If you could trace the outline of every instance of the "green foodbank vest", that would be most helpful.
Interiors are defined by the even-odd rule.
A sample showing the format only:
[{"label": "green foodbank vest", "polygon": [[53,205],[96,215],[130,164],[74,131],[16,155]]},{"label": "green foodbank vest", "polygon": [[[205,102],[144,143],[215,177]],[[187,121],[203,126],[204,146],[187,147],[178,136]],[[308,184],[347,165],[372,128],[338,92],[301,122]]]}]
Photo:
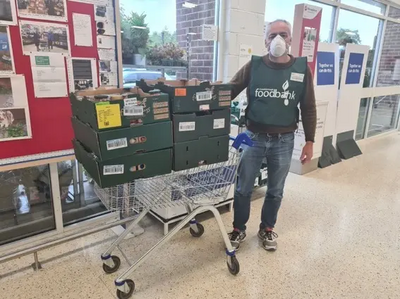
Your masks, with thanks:
[{"label": "green foodbank vest", "polygon": [[251,78],[249,86],[250,90],[250,94],[249,105],[247,111],[246,118],[253,122],[270,126],[288,127],[298,122],[299,116],[299,112],[298,105],[304,96],[306,83],[307,63],[307,58],[303,57],[295,58],[293,65],[285,69],[274,69],[267,66],[263,61],[262,57],[253,56],[251,63]]}]

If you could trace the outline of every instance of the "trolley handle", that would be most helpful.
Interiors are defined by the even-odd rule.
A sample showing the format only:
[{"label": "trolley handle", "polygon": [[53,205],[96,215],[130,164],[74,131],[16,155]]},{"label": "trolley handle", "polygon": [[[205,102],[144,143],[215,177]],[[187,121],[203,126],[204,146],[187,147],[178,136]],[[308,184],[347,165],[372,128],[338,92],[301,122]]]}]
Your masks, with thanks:
[{"label": "trolley handle", "polygon": [[234,141],[232,145],[235,149],[239,149],[239,147],[243,144],[250,146],[250,147],[253,146],[254,143],[253,142],[248,135],[244,133],[241,133],[235,137],[230,136],[230,140],[232,140]]}]

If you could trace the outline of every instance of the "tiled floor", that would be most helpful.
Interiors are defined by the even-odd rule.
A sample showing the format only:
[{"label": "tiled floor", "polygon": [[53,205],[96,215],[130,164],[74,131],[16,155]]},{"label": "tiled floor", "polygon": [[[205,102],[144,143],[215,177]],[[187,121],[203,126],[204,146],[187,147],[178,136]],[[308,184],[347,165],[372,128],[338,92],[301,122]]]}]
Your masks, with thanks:
[{"label": "tiled floor", "polygon": [[[169,243],[136,271],[133,275],[137,288],[133,298],[153,299],[186,298],[360,298],[400,298],[400,237],[399,233],[400,201],[400,136],[396,134],[382,139],[375,140],[363,148],[365,155],[305,176],[290,175],[278,223],[279,249],[274,253],[268,253],[259,247],[256,235],[262,200],[255,200],[252,205],[252,216],[248,231],[248,238],[237,255],[241,265],[241,273],[235,278],[227,272],[222,241],[216,223],[211,219],[204,221],[206,232],[200,239],[191,238],[187,230],[183,230]],[[115,298],[113,280],[117,275],[107,275],[102,272],[99,256],[112,240],[112,232],[106,231],[40,253],[44,269],[36,273],[26,267],[32,262],[31,257],[26,257],[0,265],[0,298],[35,298],[39,299],[56,298]],[[146,234],[125,242],[122,247],[133,260],[141,255],[162,236],[162,227],[147,220],[145,224]],[[228,228],[231,221],[231,213],[224,213],[223,218]],[[121,270],[126,269],[128,264],[124,261]],[[260,198],[260,189],[257,193]]]}]

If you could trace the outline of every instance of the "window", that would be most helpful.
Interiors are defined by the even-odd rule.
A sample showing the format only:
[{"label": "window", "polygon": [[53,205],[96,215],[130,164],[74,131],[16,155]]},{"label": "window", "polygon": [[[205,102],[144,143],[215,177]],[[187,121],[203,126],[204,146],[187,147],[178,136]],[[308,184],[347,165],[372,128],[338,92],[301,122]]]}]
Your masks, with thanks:
[{"label": "window", "polygon": [[[120,0],[121,10],[122,47],[124,68],[138,69],[141,71],[135,73],[136,77],[134,81],[142,79],[156,79],[163,76],[171,80],[176,79],[196,78],[202,80],[212,80],[214,72],[215,42],[202,40],[202,26],[207,24],[214,25],[216,21],[215,16],[216,0],[192,0],[188,1],[180,0]],[[131,80],[123,79],[126,83],[132,84]]]},{"label": "window", "polygon": [[58,168],[60,191],[61,200],[63,215],[63,221],[64,225],[74,224],[74,223],[88,219],[107,212],[107,209],[102,204],[94,192],[94,183],[93,181],[80,164],[74,160],[72,161],[58,162]]},{"label": "window", "polygon": [[51,191],[51,187],[48,179],[50,175],[49,165],[26,168],[3,172],[0,172],[0,180],[1,184],[0,193],[0,245],[50,230],[55,229],[55,225]]},{"label": "window", "polygon": [[370,98],[362,98],[360,102],[360,106],[358,120],[356,131],[356,140],[358,140],[363,139],[365,135],[366,127],[368,112],[369,108]]},{"label": "window", "polygon": [[375,61],[374,57],[375,57],[378,35],[381,28],[381,20],[342,9],[339,14],[338,27],[336,34],[336,41],[340,46],[341,53],[340,54],[340,72],[341,74],[342,64],[344,58],[345,46],[350,43],[365,45],[370,46],[370,50],[368,55],[363,87],[368,87],[372,85],[373,81],[373,69]]},{"label": "window", "polygon": [[385,15],[386,5],[374,0],[341,0],[341,3],[361,9],[377,14]]},{"label": "window", "polygon": [[325,42],[330,42],[332,34],[332,22],[334,18],[334,13],[335,9],[331,6],[319,3],[314,1],[300,0],[268,0],[266,5],[265,22],[271,22],[277,19],[284,19],[293,24],[294,17],[295,5],[304,3],[307,4],[317,6],[322,8],[322,16],[320,32],[320,41]]},{"label": "window", "polygon": [[389,96],[383,96],[374,98],[373,103],[371,114],[371,118],[370,125],[368,131],[368,137],[372,136],[377,135],[381,133],[395,129],[398,125],[399,115],[399,105],[400,95],[391,95]]},{"label": "window", "polygon": [[[379,66],[377,81],[377,86],[391,86],[400,84],[400,23],[396,23],[388,21],[386,27],[385,34],[384,32],[383,42]],[[400,18],[400,9],[398,15]]]}]

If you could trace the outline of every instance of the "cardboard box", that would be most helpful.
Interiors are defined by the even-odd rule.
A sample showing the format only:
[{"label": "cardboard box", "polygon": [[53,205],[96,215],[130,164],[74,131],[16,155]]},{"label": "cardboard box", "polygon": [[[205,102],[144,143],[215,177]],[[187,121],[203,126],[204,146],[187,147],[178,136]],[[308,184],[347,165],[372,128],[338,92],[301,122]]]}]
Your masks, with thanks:
[{"label": "cardboard box", "polygon": [[168,95],[159,92],[149,93],[145,93],[139,89],[135,88],[130,90],[118,89],[102,89],[83,91],[75,94],[71,93],[70,98],[73,115],[83,122],[88,124],[94,129],[98,131],[114,128],[127,127],[166,121],[170,121],[169,99]]},{"label": "cardboard box", "polygon": [[177,143],[174,144],[173,170],[178,171],[192,168],[206,164],[212,164],[220,162],[227,161],[229,156],[229,134],[224,136],[214,137],[202,137],[197,140]]},{"label": "cardboard box", "polygon": [[167,149],[163,150],[137,154],[112,159],[105,161],[101,161],[92,153],[88,152],[80,142],[76,140],[73,141],[75,151],[76,159],[82,164],[84,168],[93,179],[100,187],[105,188],[131,182],[136,179],[153,177],[154,176],[167,174],[171,172],[172,160],[172,149]]},{"label": "cardboard box", "polygon": [[156,89],[168,94],[170,98],[172,113],[188,113],[211,110],[224,109],[230,108],[231,102],[231,97],[232,85],[228,84],[223,84],[220,82],[211,83],[207,81],[201,82],[195,79],[189,81],[185,80],[167,81],[139,81],[136,83],[138,87],[146,91],[152,89]]},{"label": "cardboard box", "polygon": [[172,140],[172,123],[171,121],[118,129],[97,132],[88,125],[80,121],[76,118],[72,118],[72,123],[76,139],[97,156],[101,160],[106,160],[116,158],[122,156],[126,156],[141,152],[147,152],[159,150],[161,149],[172,148],[173,144]]},{"label": "cardboard box", "polygon": [[177,143],[187,141],[196,140],[202,137],[213,137],[227,135],[230,133],[230,109],[222,109],[224,110],[219,110],[195,113],[187,114],[174,114],[173,117],[174,142]]}]

